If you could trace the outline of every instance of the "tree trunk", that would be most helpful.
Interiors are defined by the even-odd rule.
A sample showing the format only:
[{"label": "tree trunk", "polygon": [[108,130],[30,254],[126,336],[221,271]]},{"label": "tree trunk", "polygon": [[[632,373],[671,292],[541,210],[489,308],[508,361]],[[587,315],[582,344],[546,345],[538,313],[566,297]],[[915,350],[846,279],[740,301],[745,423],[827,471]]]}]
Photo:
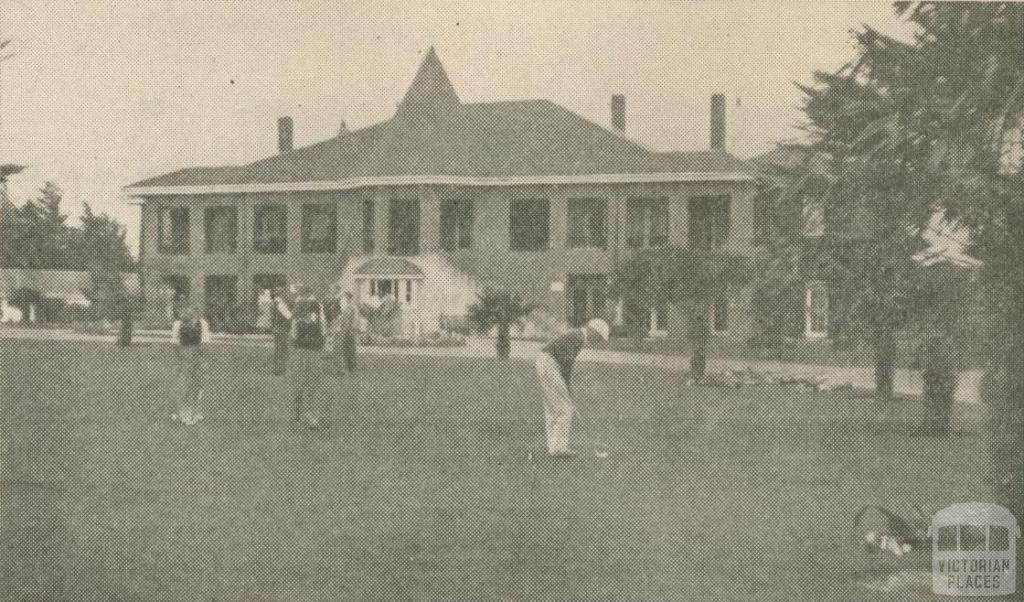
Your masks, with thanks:
[{"label": "tree trunk", "polygon": [[876,400],[886,404],[892,401],[893,395],[893,382],[895,351],[895,342],[893,333],[891,329],[882,327],[876,331],[874,344],[875,364],[875,392]]},{"label": "tree trunk", "polygon": [[692,378],[697,379],[705,376],[707,364],[707,351],[710,334],[710,325],[708,320],[709,306],[703,303],[698,303],[691,314],[690,319],[690,335],[691,355],[690,370]]},{"label": "tree trunk", "polygon": [[510,342],[510,323],[506,322],[500,322],[497,326],[497,336],[496,347],[498,360],[507,360],[510,356],[511,343]]},{"label": "tree trunk", "polygon": [[926,414],[922,430],[928,434],[944,436],[949,434],[954,396],[957,383],[957,373],[952,355],[953,341],[948,337],[937,337],[926,344],[922,378],[924,383],[923,395]]},{"label": "tree trunk", "polygon": [[121,326],[117,344],[121,347],[127,347],[131,345],[133,328],[132,313],[130,309],[122,309],[121,318]]}]

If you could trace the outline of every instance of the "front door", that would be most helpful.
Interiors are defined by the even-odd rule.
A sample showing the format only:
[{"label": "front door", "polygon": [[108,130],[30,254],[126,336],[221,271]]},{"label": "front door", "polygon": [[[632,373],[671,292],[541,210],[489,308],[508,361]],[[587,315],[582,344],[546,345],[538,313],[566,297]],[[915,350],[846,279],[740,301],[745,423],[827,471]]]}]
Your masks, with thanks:
[{"label": "front door", "polygon": [[591,319],[598,317],[605,317],[608,284],[606,275],[590,274],[574,274],[567,277],[568,317],[569,324],[574,327],[581,326]]}]

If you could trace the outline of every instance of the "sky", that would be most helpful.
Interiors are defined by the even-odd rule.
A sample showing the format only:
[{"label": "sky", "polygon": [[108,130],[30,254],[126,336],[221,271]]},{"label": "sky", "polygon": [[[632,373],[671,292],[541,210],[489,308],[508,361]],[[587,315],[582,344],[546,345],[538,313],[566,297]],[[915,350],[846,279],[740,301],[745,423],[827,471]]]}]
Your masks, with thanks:
[{"label": "sky", "polygon": [[50,180],[65,190],[65,210],[74,217],[85,202],[125,223],[132,248],[137,244],[138,211],[120,191],[132,182],[187,166],[243,164],[276,152],[276,117],[290,114],[295,122],[295,144],[300,147],[336,135],[342,122],[354,130],[390,118],[425,52],[433,44],[463,102],[547,98],[597,123],[609,125],[611,94],[626,95],[627,134],[657,150],[693,150],[707,147],[709,96],[719,91],[728,97],[728,150],[745,159],[799,135],[801,95],[794,82],[809,82],[813,70],[835,70],[853,56],[850,31],[865,24],[902,36],[908,27],[896,21],[890,4],[864,1],[670,0],[525,1],[491,0],[357,3],[307,0],[99,1],[7,0],[0,4],[0,39],[10,39],[14,57],[3,63],[0,75],[0,162],[30,166],[10,183],[11,199],[20,204]]}]

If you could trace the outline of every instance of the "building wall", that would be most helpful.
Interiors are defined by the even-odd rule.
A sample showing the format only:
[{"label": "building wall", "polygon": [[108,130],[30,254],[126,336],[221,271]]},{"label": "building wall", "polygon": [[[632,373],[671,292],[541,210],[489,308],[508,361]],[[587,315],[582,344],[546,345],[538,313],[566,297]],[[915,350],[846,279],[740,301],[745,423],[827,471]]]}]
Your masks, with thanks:
[{"label": "building wall", "polygon": [[[567,185],[487,187],[411,186],[370,188],[346,191],[205,196],[153,197],[143,205],[141,213],[142,275],[148,316],[158,320],[164,311],[153,292],[159,287],[162,275],[180,275],[188,278],[193,302],[203,308],[204,278],[213,274],[238,276],[238,300],[252,300],[254,274],[285,274],[290,282],[303,282],[322,295],[340,278],[350,257],[362,255],[363,200],[373,198],[375,213],[375,254],[387,254],[389,199],[420,199],[420,255],[442,254],[448,262],[477,281],[479,285],[513,290],[563,322],[568,316],[566,281],[569,274],[609,274],[615,262],[629,252],[625,243],[626,206],[628,198],[669,198],[669,244],[687,245],[688,198],[699,195],[727,195],[731,196],[730,231],[724,249],[734,253],[753,256],[753,185],[749,183],[660,183],[652,184]],[[543,251],[510,251],[510,204],[516,199],[545,198],[550,201],[549,246]],[[572,198],[606,198],[607,248],[567,248],[567,205]],[[332,254],[301,253],[301,204],[312,202],[333,202],[337,208],[337,252]],[[472,199],[474,205],[473,248],[448,252],[440,249],[440,209],[442,200],[449,198]],[[253,206],[278,203],[288,206],[287,253],[272,255],[253,252]],[[205,254],[204,208],[228,204],[238,207],[238,240],[234,254]],[[188,255],[165,255],[158,252],[157,208],[170,205],[190,207],[190,247]],[[731,302],[729,337],[748,336],[751,327],[750,296],[747,290]],[[670,311],[668,336],[682,340],[686,323],[679,311]]]}]

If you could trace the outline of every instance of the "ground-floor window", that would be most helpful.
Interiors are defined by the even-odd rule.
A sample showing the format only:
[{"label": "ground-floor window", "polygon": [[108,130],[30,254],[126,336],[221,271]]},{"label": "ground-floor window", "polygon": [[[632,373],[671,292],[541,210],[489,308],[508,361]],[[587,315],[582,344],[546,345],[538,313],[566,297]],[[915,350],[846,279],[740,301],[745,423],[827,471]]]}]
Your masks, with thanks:
[{"label": "ground-floor window", "polygon": [[827,285],[821,281],[811,281],[806,284],[805,293],[805,337],[810,338],[821,338],[827,336],[828,330],[828,314],[829,306]]},{"label": "ground-floor window", "polygon": [[205,313],[212,328],[218,330],[222,330],[234,324],[237,299],[238,278],[234,276],[211,275],[206,277],[204,282],[205,302]]},{"label": "ground-floor window", "polygon": [[649,326],[649,334],[652,336],[660,336],[667,333],[669,325],[669,320],[668,303],[657,303],[650,311]]},{"label": "ground-floor window", "polygon": [[570,326],[575,327],[581,326],[593,318],[605,317],[607,298],[608,279],[606,275],[596,274],[569,274],[566,280],[566,291],[568,303],[568,317]]},{"label": "ground-floor window", "polygon": [[170,323],[177,319],[185,304],[189,303],[190,291],[189,280],[186,276],[180,275],[165,275],[160,278],[161,286],[160,294],[164,308],[165,317]]},{"label": "ground-floor window", "polygon": [[667,303],[657,303],[652,307],[642,308],[619,299],[614,308],[614,321],[616,325],[625,326],[630,333],[640,332],[652,337],[666,336],[669,326],[669,307]]},{"label": "ground-floor window", "polygon": [[287,280],[285,274],[254,274],[253,279],[253,293],[255,301],[255,323],[258,328],[271,328],[274,308],[273,293],[276,289],[283,291],[287,288]]}]

